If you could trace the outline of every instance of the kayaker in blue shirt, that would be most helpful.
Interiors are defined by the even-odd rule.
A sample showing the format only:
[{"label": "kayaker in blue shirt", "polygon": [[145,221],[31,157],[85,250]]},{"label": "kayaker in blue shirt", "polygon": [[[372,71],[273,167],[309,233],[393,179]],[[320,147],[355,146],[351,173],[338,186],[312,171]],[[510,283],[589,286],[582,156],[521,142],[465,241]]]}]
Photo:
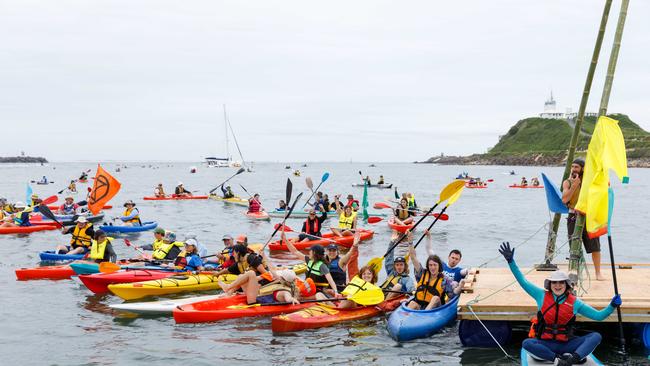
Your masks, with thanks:
[{"label": "kayaker in blue shirt", "polygon": [[185,236],[185,243],[190,243],[194,244],[197,250],[198,255],[202,257],[204,257],[208,255],[208,251],[206,247],[202,243],[198,242],[198,240],[196,234],[192,233],[187,233]]},{"label": "kayaker in blue shirt", "polygon": [[19,227],[31,226],[29,218],[29,214],[32,210],[31,208],[27,208],[25,204],[21,202],[16,202],[13,206],[13,213],[7,218],[5,218],[6,221],[0,225],[0,227]]},{"label": "kayaker in blue shirt", "polygon": [[459,282],[466,277],[468,270],[458,266],[462,258],[462,254],[459,249],[454,249],[449,252],[448,258],[448,262],[446,263],[443,262],[443,274],[455,282]]},{"label": "kayaker in blue shirt", "polygon": [[395,291],[386,295],[386,300],[399,296],[397,292],[410,293],[414,291],[414,282],[409,273],[408,265],[405,257],[401,256],[395,257],[393,249],[384,259],[384,267],[387,275],[386,279],[380,287],[383,289],[388,290]]},{"label": "kayaker in blue shirt", "polygon": [[533,356],[552,362],[558,359],[557,365],[572,365],[579,362],[595,350],[602,338],[600,334],[596,332],[589,333],[583,336],[574,336],[572,330],[576,315],[581,315],[590,319],[598,321],[605,320],[622,302],[620,295],[615,295],[608,306],[600,310],[596,310],[575,296],[572,292],[572,285],[567,274],[561,271],[554,271],[549,278],[545,280],[544,288],[537,287],[526,279],[514,261],[514,250],[508,242],[504,242],[499,250],[508,263],[510,269],[520,285],[537,303],[538,313],[531,327],[531,337],[522,342],[522,347]]},{"label": "kayaker in blue shirt", "polygon": [[200,257],[197,252],[197,248],[194,241],[186,241],[184,253],[180,254],[175,261],[175,266],[177,270],[186,271],[199,271],[203,269],[203,263]]}]

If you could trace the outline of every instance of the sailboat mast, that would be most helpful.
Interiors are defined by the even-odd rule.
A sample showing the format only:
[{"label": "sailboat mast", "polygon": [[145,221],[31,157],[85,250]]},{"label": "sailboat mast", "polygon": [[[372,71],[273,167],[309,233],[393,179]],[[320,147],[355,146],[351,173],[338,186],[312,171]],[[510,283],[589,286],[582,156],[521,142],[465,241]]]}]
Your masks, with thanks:
[{"label": "sailboat mast", "polygon": [[233,138],[240,156],[243,165],[246,166],[245,161],[244,159],[240,148],[235,134],[229,119],[228,118],[227,123],[233,136]]},{"label": "sailboat mast", "polygon": [[227,117],[226,106],[224,103],[223,106],[224,119],[225,137],[225,143],[226,155],[225,157],[230,161],[229,149],[228,134],[228,126]]}]

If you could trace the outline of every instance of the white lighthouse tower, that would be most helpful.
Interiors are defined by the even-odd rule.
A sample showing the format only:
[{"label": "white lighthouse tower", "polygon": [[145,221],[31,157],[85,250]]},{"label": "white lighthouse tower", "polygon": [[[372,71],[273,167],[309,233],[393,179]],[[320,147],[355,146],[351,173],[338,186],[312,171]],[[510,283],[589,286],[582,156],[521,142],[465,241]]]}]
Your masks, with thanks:
[{"label": "white lighthouse tower", "polygon": [[560,119],[565,118],[565,114],[556,110],[556,102],[553,97],[552,90],[551,90],[549,99],[546,100],[544,104],[544,109],[543,113],[540,113],[540,117],[542,118],[557,119],[555,118]]}]

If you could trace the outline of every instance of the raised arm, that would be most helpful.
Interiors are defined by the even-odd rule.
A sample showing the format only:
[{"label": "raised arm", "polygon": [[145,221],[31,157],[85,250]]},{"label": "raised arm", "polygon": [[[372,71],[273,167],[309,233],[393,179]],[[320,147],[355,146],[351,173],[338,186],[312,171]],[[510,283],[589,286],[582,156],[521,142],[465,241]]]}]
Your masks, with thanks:
[{"label": "raised arm", "polygon": [[414,271],[414,273],[419,273],[422,269],[422,268],[421,264],[417,258],[416,252],[414,246],[411,244],[409,244],[409,255],[411,259],[413,265]]},{"label": "raised arm", "polygon": [[340,258],[339,262],[339,266],[342,270],[346,266],[350,258],[355,251],[358,251],[358,247],[360,240],[360,231],[356,231],[354,235],[354,239],[353,244],[350,250]]},{"label": "raised arm", "polygon": [[425,229],[424,233],[426,238],[426,242],[425,246],[427,254],[429,255],[433,255],[434,253],[432,246],[432,242],[430,233],[428,229]]},{"label": "raised arm", "polygon": [[281,241],[286,244],[290,252],[294,257],[295,258],[300,260],[304,260],[305,258],[304,254],[297,250],[293,244],[290,240],[287,240],[286,235],[284,230],[282,230],[281,233]]},{"label": "raised arm", "polygon": [[622,302],[619,295],[616,295],[612,300],[608,306],[600,310],[597,310],[591,306],[585,303],[581,299],[576,299],[575,306],[575,313],[579,314],[596,321],[601,321],[609,317],[615,309],[615,306],[619,306]]},{"label": "raised arm", "polygon": [[517,265],[514,260],[514,250],[516,249],[510,247],[509,242],[504,242],[501,246],[499,251],[504,257],[507,261],[511,271],[519,284],[530,296],[534,298],[538,306],[538,308],[542,306],[545,293],[545,290],[533,284],[527,280]]}]

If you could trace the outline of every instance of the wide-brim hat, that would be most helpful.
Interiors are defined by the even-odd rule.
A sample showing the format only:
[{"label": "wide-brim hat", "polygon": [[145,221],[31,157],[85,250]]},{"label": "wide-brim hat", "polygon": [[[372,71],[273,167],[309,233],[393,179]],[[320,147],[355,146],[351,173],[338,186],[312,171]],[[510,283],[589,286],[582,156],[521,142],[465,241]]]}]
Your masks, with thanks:
[{"label": "wide-brim hat", "polygon": [[129,200],[125,202],[123,206],[126,207],[128,205],[132,205],[134,207],[137,205],[131,200]]},{"label": "wide-brim hat", "polygon": [[567,273],[563,271],[555,271],[550,274],[550,276],[545,279],[544,284],[544,288],[548,290],[550,290],[550,286],[551,282],[557,282],[564,281],[566,284],[568,289],[569,288],[573,287],[572,281],[570,279]]}]

